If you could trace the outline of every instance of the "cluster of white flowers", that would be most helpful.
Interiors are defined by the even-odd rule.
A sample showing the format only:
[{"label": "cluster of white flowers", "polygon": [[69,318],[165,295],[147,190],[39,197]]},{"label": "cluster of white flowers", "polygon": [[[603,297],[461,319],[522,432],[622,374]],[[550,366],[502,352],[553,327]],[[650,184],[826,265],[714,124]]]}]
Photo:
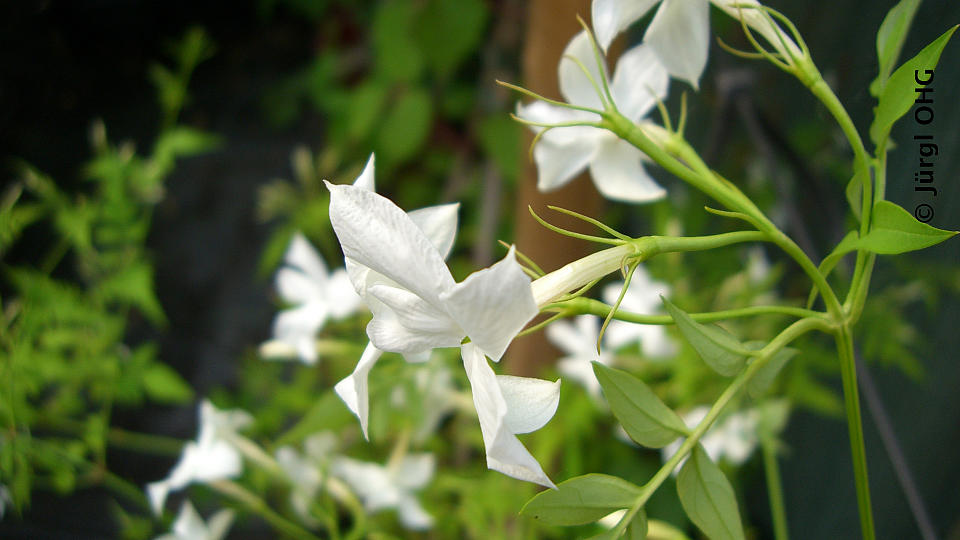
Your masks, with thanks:
[{"label": "cluster of white flowers", "polygon": [[225,537],[234,519],[234,513],[230,510],[220,510],[211,517],[206,523],[189,501],[184,501],[170,533],[159,536],[154,540],[220,540]]}]

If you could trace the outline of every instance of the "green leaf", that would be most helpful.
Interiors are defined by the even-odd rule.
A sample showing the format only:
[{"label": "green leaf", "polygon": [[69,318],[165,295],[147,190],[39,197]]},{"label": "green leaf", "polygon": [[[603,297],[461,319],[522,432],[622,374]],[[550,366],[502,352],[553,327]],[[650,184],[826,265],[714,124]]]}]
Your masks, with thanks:
[{"label": "green leaf", "polygon": [[432,104],[429,96],[423,89],[411,89],[403,94],[392,106],[388,111],[378,134],[377,143],[378,168],[382,163],[384,168],[400,163],[416,154],[424,144],[430,132],[432,124]]},{"label": "green leaf", "polygon": [[413,26],[416,14],[413,2],[382,2],[377,9],[371,30],[375,61],[374,66],[375,76],[388,83],[400,82],[411,83],[419,78],[424,66],[424,59],[419,47],[413,37],[415,34]]},{"label": "green leaf", "polygon": [[103,300],[116,301],[134,306],[155,325],[165,324],[166,320],[161,306],[154,292],[154,281],[153,268],[149,263],[138,261],[125,268],[121,268],[115,273],[104,279],[97,287],[97,292]]},{"label": "green leaf", "polygon": [[915,78],[915,71],[933,70],[937,65],[941,52],[959,25],[955,25],[922,50],[915,56],[899,67],[888,80],[879,99],[875,112],[875,118],[870,130],[870,135],[873,142],[878,145],[887,138],[894,123],[908,111],[915,102],[917,84]]},{"label": "green leaf", "polygon": [[870,93],[877,98],[881,95],[895,63],[900,54],[903,44],[919,4],[921,0],[901,0],[886,15],[878,31],[876,43],[879,70],[876,78],[870,85]]},{"label": "green leaf", "polygon": [[643,491],[638,486],[617,477],[600,474],[588,474],[583,476],[572,478],[559,484],[556,490],[547,490],[539,493],[527,502],[520,513],[552,525],[580,525],[594,522],[614,511],[631,507]]},{"label": "green leaf", "polygon": [[425,58],[442,78],[447,78],[453,75],[458,66],[473,52],[477,50],[488,18],[488,11],[485,3],[481,0],[430,0],[424,7],[415,26],[417,30],[416,35]]},{"label": "green leaf", "polygon": [[784,348],[777,352],[765,365],[755,372],[753,376],[747,384],[747,391],[753,397],[758,397],[764,393],[787,362],[799,353],[799,350],[791,348]]},{"label": "green leaf", "polygon": [[357,87],[350,95],[350,104],[348,114],[347,135],[353,141],[360,141],[366,139],[376,126],[377,121],[381,119],[388,94],[387,88],[383,85],[376,81],[369,81]]},{"label": "green leaf", "polygon": [[193,396],[193,391],[180,375],[168,365],[158,362],[149,366],[143,376],[144,389],[148,397],[159,403],[172,404],[182,404],[191,400]]},{"label": "green leaf", "polygon": [[845,190],[845,196],[850,207],[858,222],[861,220],[862,206],[863,186],[865,181],[870,181],[867,172],[869,169],[858,169],[858,172],[852,177]]},{"label": "green leaf", "polygon": [[518,177],[520,168],[520,154],[516,150],[520,145],[520,132],[519,125],[504,115],[494,115],[484,118],[480,123],[478,131],[478,139],[486,155],[490,157],[496,165],[501,174],[507,179],[514,180]]},{"label": "green leaf", "polygon": [[593,369],[613,413],[629,436],[635,441],[645,447],[658,448],[665,446],[681,435],[687,434],[687,427],[679,417],[656,396],[642,381],[623,371],[614,369],[593,361]]},{"label": "green leaf", "polygon": [[712,462],[703,447],[698,444],[681,470],[677,478],[677,489],[682,506],[691,520],[712,540],[741,540],[745,539],[733,488],[717,465]]},{"label": "green leaf", "polygon": [[720,327],[715,325],[706,325],[696,322],[686,313],[677,307],[665,298],[661,298],[668,312],[674,320],[679,330],[690,343],[705,362],[713,369],[723,376],[732,376],[736,374],[742,369],[746,358],[750,353],[737,339]]},{"label": "green leaf", "polygon": [[874,205],[872,222],[870,232],[857,243],[857,247],[879,254],[898,254],[921,249],[935,245],[956,235],[957,231],[948,231],[936,228],[916,220],[910,213],[894,203],[884,200],[880,200]]}]

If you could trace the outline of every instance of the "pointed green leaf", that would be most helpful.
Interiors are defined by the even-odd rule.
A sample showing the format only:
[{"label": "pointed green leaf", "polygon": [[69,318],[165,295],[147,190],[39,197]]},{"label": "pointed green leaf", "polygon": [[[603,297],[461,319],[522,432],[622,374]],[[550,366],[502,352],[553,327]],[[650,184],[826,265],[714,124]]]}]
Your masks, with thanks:
[{"label": "pointed green leaf", "polygon": [[693,523],[703,531],[706,536],[713,540],[744,540],[744,534],[733,488],[720,469],[712,462],[704,449],[699,444],[694,450],[677,477],[677,489],[682,506]]},{"label": "pointed green leaf", "polygon": [[757,397],[763,394],[772,383],[776,376],[789,360],[799,353],[798,349],[788,348],[784,348],[777,352],[765,365],[755,372],[753,376],[747,384],[747,391],[753,397]]},{"label": "pointed green leaf", "polygon": [[854,175],[848,184],[845,190],[845,195],[848,203],[858,222],[862,219],[861,215],[862,209],[863,184],[865,180],[870,181],[863,169],[858,168],[859,172]]},{"label": "pointed green leaf", "polygon": [[933,70],[937,65],[941,52],[959,25],[955,25],[922,50],[915,56],[899,67],[888,80],[879,99],[875,112],[875,118],[870,130],[870,135],[873,142],[877,144],[886,139],[894,123],[901,117],[910,110],[916,98],[915,89],[918,85],[915,79],[915,71],[919,71],[922,75],[926,70]]},{"label": "pointed green leaf", "polygon": [[593,362],[594,372],[613,413],[629,436],[640,445],[652,448],[660,448],[667,445],[681,435],[687,434],[687,428],[679,416],[668,407],[640,380],[626,372],[608,367],[598,362]]},{"label": "pointed green leaf", "polygon": [[889,201],[881,200],[874,205],[872,223],[870,232],[857,243],[856,247],[880,254],[898,254],[921,249],[935,245],[957,234],[957,231],[948,231],[936,228],[919,221],[912,215],[901,207]]},{"label": "pointed green leaf", "polygon": [[677,307],[665,298],[661,297],[666,309],[676,323],[679,330],[690,343],[701,357],[709,366],[722,375],[727,376],[732,376],[738,373],[742,368],[746,358],[750,353],[737,339],[720,327],[715,325],[706,325],[696,322],[686,313]]},{"label": "pointed green leaf", "polygon": [[614,511],[631,507],[641,494],[641,488],[618,477],[600,474],[588,474],[583,476],[572,478],[559,484],[556,490],[547,490],[539,493],[528,501],[520,513],[552,525],[579,525],[594,522]]},{"label": "pointed green leaf", "polygon": [[921,0],[901,0],[886,15],[878,31],[876,44],[879,68],[877,78],[870,84],[870,93],[876,97],[881,95],[895,63],[900,54],[905,39],[919,4]]},{"label": "pointed green leaf", "polygon": [[149,398],[159,403],[182,404],[190,401],[193,397],[193,391],[180,375],[169,366],[158,362],[149,366],[143,376],[144,389]]}]

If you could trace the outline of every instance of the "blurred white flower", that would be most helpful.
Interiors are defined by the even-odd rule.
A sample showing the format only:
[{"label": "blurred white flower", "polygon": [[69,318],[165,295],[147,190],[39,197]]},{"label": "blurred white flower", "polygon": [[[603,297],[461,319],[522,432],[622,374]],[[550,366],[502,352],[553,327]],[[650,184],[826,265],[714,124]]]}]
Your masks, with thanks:
[{"label": "blurred white flower", "polygon": [[757,8],[762,5],[756,0],[659,0],[592,0],[592,21],[598,43],[605,52],[616,36],[651,10],[655,5],[660,4],[643,37],[643,43],[649,45],[671,76],[688,82],[696,89],[707,62],[709,43],[709,4],[712,3],[733,18],[744,21],[751,30],[758,33],[781,55],[798,57],[802,55],[791,37],[774,24]]},{"label": "blurred white flower", "polygon": [[592,362],[596,361],[609,366],[614,358],[607,350],[597,353],[597,344],[599,333],[600,321],[592,315],[580,315],[571,321],[558,321],[547,326],[546,333],[548,340],[568,355],[559,360],[557,364],[558,371],[566,378],[570,378],[583,385],[592,397],[599,400],[601,396],[601,388],[593,370]]},{"label": "blurred white flower", "polygon": [[[745,411],[738,411],[715,423],[700,440],[701,445],[713,461],[724,459],[734,465],[740,465],[748,459],[758,444],[757,430],[759,419],[759,412],[753,409]],[[709,411],[709,407],[703,406],[691,410],[682,416],[685,423],[690,429],[694,429],[703,419]],[[669,460],[679,449],[685,439],[681,438],[663,448],[661,452],[663,461]],[[675,475],[686,460],[680,462],[674,471]]]},{"label": "blurred white flower", "polygon": [[[553,486],[534,459],[512,434],[526,432],[506,429],[502,425],[509,409],[505,398],[538,392],[545,380],[505,378],[509,391],[502,390],[485,357],[498,361],[516,334],[538,313],[528,277],[516,261],[513,248],[499,263],[470,275],[457,284],[443,261],[451,246],[456,227],[455,206],[437,207],[407,214],[389,200],[360,185],[327,185],[331,194],[330,219],[345,254],[347,271],[355,288],[374,314],[366,330],[371,341],[352,375],[337,385],[338,394],[358,417],[365,435],[367,431],[368,399],[367,375],[383,350],[401,353],[410,361],[425,361],[433,348],[459,346],[466,336],[471,340],[462,350],[487,450],[489,467],[515,477]],[[513,418],[526,412],[510,410]],[[541,427],[554,411],[543,422],[527,431]]]},{"label": "blurred white flower", "polygon": [[237,476],[242,470],[242,460],[236,444],[238,437],[236,431],[252,424],[253,419],[247,412],[240,410],[221,411],[217,409],[209,401],[205,400],[200,405],[200,427],[197,441],[186,442],[180,459],[171,471],[166,479],[148,484],[147,490],[153,510],[159,515],[162,511],[165,500],[170,491],[181,489],[194,482],[204,483]]},{"label": "blurred white flower", "polygon": [[314,526],[319,523],[311,514],[310,507],[323,484],[324,478],[330,466],[336,444],[336,435],[331,432],[324,431],[308,437],[304,442],[304,451],[302,455],[294,448],[287,446],[277,449],[276,454],[277,462],[292,484],[291,496],[291,506],[305,524]]},{"label": "blurred white flower", "polygon": [[762,248],[758,247],[752,247],[747,252],[747,257],[746,270],[749,281],[754,284],[758,284],[764,282],[770,274],[771,266]]},{"label": "blurred white flower", "polygon": [[355,313],[363,304],[354,290],[344,268],[330,273],[320,256],[301,233],[297,232],[293,237],[284,257],[284,265],[277,273],[275,282],[278,293],[286,303],[296,306],[279,313],[273,322],[273,338],[261,348],[265,358],[269,359],[287,356],[295,356],[308,365],[317,361],[316,335],[328,318],[341,319]]},{"label": "blurred white flower", "polygon": [[341,456],[333,460],[331,473],[341,479],[358,495],[367,511],[372,512],[392,508],[396,509],[400,520],[404,527],[414,530],[422,530],[431,528],[434,519],[422,507],[414,493],[424,487],[433,476],[435,465],[434,455],[427,453],[406,455],[397,462],[384,466],[379,464],[359,461]]},{"label": "blurred white flower", "polygon": [[184,501],[170,533],[159,536],[154,540],[221,540],[226,534],[234,519],[234,512],[228,509],[221,510],[210,518],[209,523],[205,522],[189,501]]},{"label": "blurred white flower", "polygon": [[[556,127],[544,133],[533,150],[538,170],[538,189],[549,192],[566,184],[588,166],[597,190],[607,198],[629,202],[649,202],[663,198],[667,194],[645,170],[640,160],[646,158],[638,149],[607,130],[589,126]],[[640,122],[661,98],[666,96],[669,79],[666,71],[648,46],[640,45],[624,53],[617,63],[613,79],[609,85],[615,104],[621,114],[635,122]],[[561,94],[569,104],[600,110],[604,108],[595,88],[577,62],[586,67],[598,86],[608,79],[605,66],[597,66],[591,42],[586,32],[581,32],[570,41],[559,64],[559,83]],[[525,106],[517,104],[517,116],[528,121],[546,124],[577,122],[595,122],[599,120],[595,114],[536,101]],[[531,126],[537,133],[545,128]]]},{"label": "blurred white flower", "polygon": [[[616,349],[639,340],[643,354],[650,358],[666,358],[676,353],[676,344],[669,338],[663,325],[654,325],[638,324],[611,319],[604,334],[604,343],[612,349]],[[630,284],[618,309],[624,311],[642,314],[655,314],[663,310],[660,296],[668,296],[670,292],[669,286],[662,282],[654,281],[643,266],[638,266],[634,272]],[[612,305],[616,303],[624,282],[616,282],[605,287],[602,294],[604,302]]]}]

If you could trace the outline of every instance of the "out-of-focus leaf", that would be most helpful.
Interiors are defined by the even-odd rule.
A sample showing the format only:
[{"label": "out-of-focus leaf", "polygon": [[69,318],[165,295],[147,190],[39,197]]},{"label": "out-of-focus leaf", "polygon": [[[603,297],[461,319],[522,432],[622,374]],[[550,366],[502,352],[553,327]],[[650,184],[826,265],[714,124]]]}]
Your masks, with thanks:
[{"label": "out-of-focus leaf", "polygon": [[168,404],[183,404],[189,402],[193,397],[193,391],[183,378],[177,372],[167,365],[160,362],[156,362],[150,365],[143,374],[144,389],[148,397],[156,402]]},{"label": "out-of-focus leaf", "polygon": [[409,159],[418,152],[426,141],[431,129],[432,121],[432,103],[427,93],[421,89],[409,89],[389,108],[377,135],[376,153],[378,167],[388,168]]},{"label": "out-of-focus leaf", "polygon": [[476,50],[484,31],[488,15],[486,4],[480,0],[429,0],[418,18],[416,26],[416,34],[425,58],[441,78],[448,78],[471,52]]}]

